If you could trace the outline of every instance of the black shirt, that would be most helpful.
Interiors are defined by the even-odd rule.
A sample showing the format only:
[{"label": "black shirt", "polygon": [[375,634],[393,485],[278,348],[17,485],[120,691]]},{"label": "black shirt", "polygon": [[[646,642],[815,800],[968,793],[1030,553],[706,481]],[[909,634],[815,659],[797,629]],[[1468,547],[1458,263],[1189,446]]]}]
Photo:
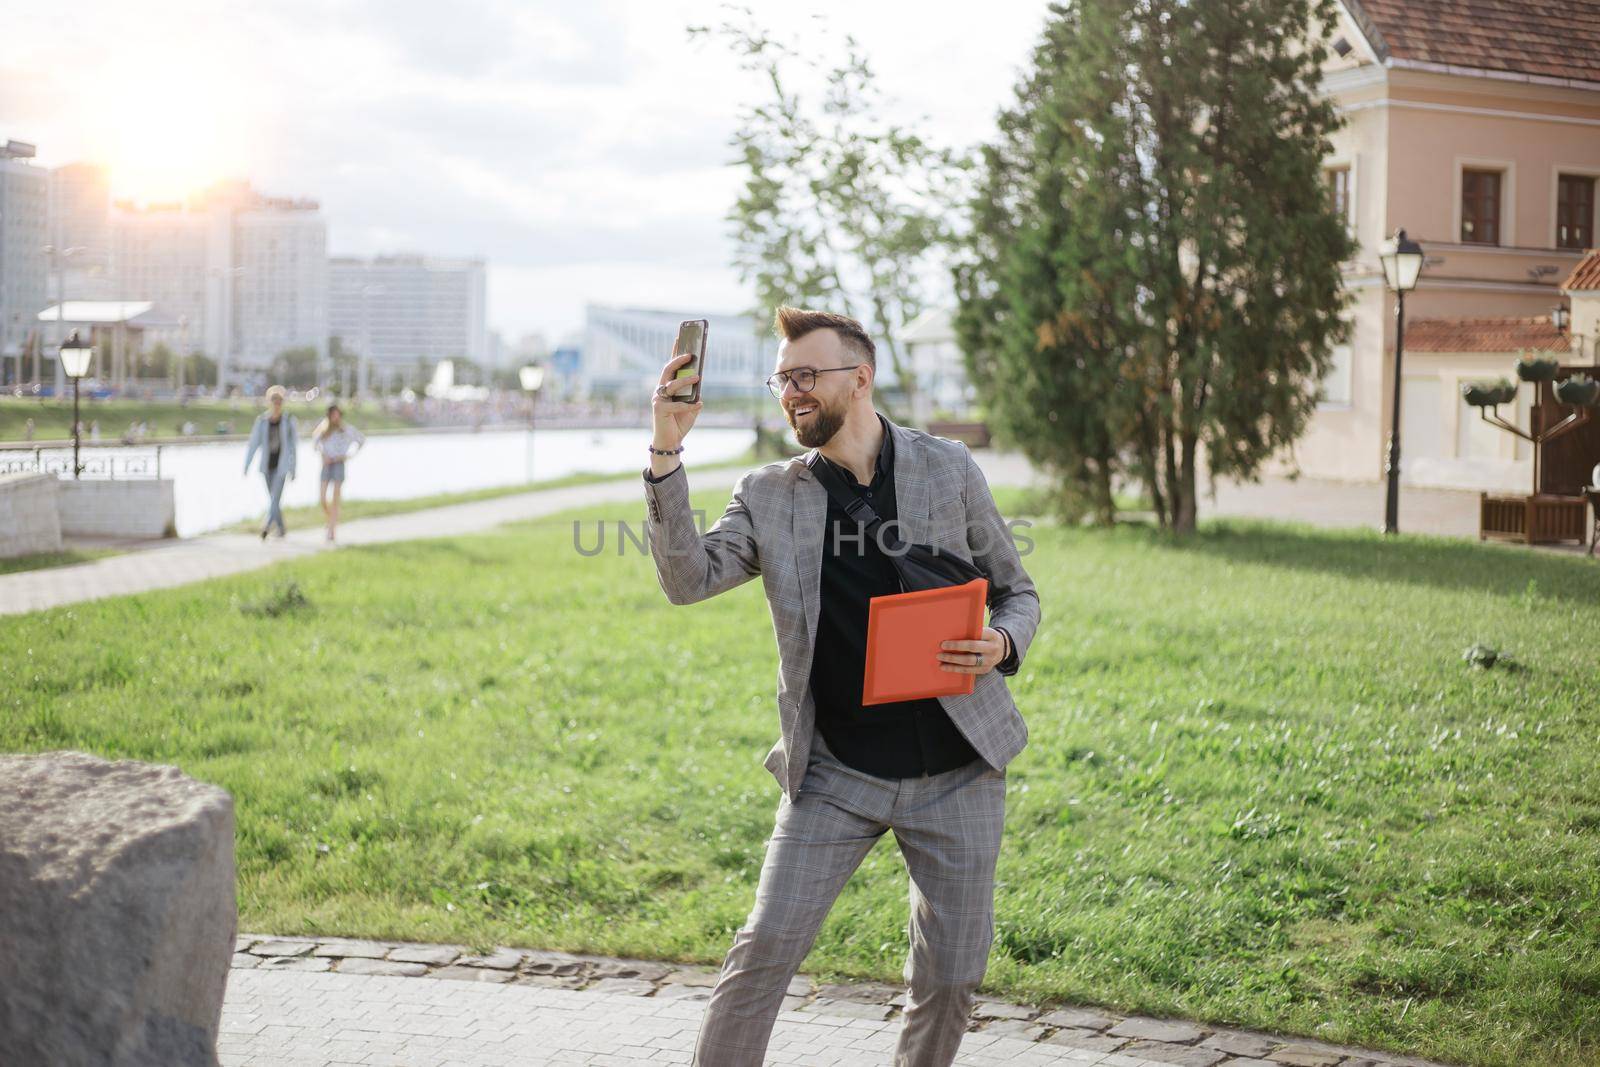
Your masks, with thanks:
[{"label": "black shirt", "polygon": [[[871,597],[902,592],[892,561],[829,496],[820,577],[820,612],[810,679],[816,708],[816,724],[830,750],[843,762],[867,774],[890,779],[935,774],[958,768],[980,757],[935,698],[862,706],[860,702],[864,677],[868,607]],[[865,497],[885,523],[897,518],[893,475],[894,447],[888,422],[879,414],[883,437],[871,485],[863,488],[851,472],[835,464],[846,486]],[[645,468],[644,479],[655,484],[684,470],[681,463],[659,478]],[[1001,665],[1014,670],[1014,648]]]},{"label": "black shirt", "polygon": [[[816,707],[816,725],[831,751],[844,763],[868,774],[893,779],[940,773],[962,766],[980,757],[934,697],[862,707],[869,600],[873,597],[902,592],[892,560],[829,496],[820,578],[820,611],[810,679]],[[894,450],[889,425],[880,413],[883,438],[871,484],[863,488],[847,468],[832,464],[848,488],[865,498],[886,524],[897,517],[893,472]]]},{"label": "black shirt", "polygon": [[281,418],[277,420],[267,418],[267,466],[269,471],[275,470],[278,465],[281,448]]}]

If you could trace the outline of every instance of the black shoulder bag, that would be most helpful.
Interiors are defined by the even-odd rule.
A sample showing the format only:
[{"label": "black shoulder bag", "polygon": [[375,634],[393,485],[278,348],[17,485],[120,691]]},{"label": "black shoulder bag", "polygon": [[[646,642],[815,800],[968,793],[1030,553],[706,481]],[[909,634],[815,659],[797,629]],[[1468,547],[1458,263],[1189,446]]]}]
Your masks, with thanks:
[{"label": "black shoulder bag", "polygon": [[901,542],[894,530],[885,525],[870,504],[847,488],[838,474],[817,452],[808,461],[809,467],[835,502],[856,522],[864,525],[866,535],[874,538],[892,561],[897,571],[903,592],[939,588],[964,584],[978,578],[987,578],[986,574],[973,563],[953,553],[938,551],[929,546]]}]

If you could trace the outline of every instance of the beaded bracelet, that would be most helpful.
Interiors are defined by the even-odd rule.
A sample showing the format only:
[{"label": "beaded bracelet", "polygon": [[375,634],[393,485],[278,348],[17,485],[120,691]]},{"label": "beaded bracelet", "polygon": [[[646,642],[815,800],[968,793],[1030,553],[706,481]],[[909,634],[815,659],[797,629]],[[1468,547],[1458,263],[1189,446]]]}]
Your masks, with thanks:
[{"label": "beaded bracelet", "polygon": [[647,446],[652,454],[659,455],[675,455],[681,453],[684,449],[681,444],[677,448],[669,450],[656,449],[653,445]]}]

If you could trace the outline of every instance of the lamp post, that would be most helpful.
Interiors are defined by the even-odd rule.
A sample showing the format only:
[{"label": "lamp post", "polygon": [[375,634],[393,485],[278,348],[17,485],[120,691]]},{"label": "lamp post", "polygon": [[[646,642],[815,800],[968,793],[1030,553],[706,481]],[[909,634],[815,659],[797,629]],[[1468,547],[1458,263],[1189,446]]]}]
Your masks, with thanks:
[{"label": "lamp post", "polygon": [[74,451],[73,478],[79,478],[82,468],[79,457],[81,441],[81,422],[79,414],[79,389],[81,378],[86,374],[94,351],[92,341],[80,341],[78,331],[74,331],[62,344],[60,350],[60,363],[66,375],[72,379],[74,392],[73,427]]},{"label": "lamp post", "polygon": [[1387,287],[1397,294],[1396,319],[1396,334],[1391,425],[1385,466],[1387,483],[1384,533],[1391,534],[1398,533],[1398,508],[1401,453],[1400,440],[1401,396],[1406,293],[1415,288],[1425,256],[1420,245],[1408,239],[1404,229],[1400,227],[1393,237],[1383,243],[1379,255],[1383,268]]},{"label": "lamp post", "polygon": [[[1551,308],[1550,317],[1552,324],[1559,333],[1568,335],[1569,350],[1575,353],[1575,359],[1582,359],[1584,352],[1584,335],[1570,332],[1571,314],[1569,305],[1561,304]],[[1600,349],[1596,350],[1595,357],[1600,361]]]},{"label": "lamp post", "polygon": [[534,480],[534,471],[533,456],[536,400],[545,376],[545,367],[535,364],[531,364],[519,368],[519,378],[522,389],[529,395],[529,420],[526,481],[530,483]]}]

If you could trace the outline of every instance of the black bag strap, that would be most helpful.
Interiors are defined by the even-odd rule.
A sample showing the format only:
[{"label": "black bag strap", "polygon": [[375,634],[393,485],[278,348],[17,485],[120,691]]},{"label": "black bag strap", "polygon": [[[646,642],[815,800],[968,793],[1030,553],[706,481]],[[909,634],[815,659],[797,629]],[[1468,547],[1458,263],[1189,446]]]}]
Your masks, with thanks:
[{"label": "black bag strap", "polygon": [[819,453],[813,453],[806,463],[837,505],[853,520],[864,525],[866,534],[872,537],[889,555],[905,588],[929,588],[963,583],[986,575],[976,564],[952,553],[943,553],[925,546],[903,542],[896,533],[883,524],[881,518],[865,500],[847,488],[837,472]]},{"label": "black bag strap", "polygon": [[[876,538],[881,518],[867,501],[847,488],[835,469],[817,451],[807,461],[808,466],[836,504],[854,521],[862,524],[867,528],[867,532]],[[892,540],[888,547],[897,547],[898,541],[891,532]]]}]

